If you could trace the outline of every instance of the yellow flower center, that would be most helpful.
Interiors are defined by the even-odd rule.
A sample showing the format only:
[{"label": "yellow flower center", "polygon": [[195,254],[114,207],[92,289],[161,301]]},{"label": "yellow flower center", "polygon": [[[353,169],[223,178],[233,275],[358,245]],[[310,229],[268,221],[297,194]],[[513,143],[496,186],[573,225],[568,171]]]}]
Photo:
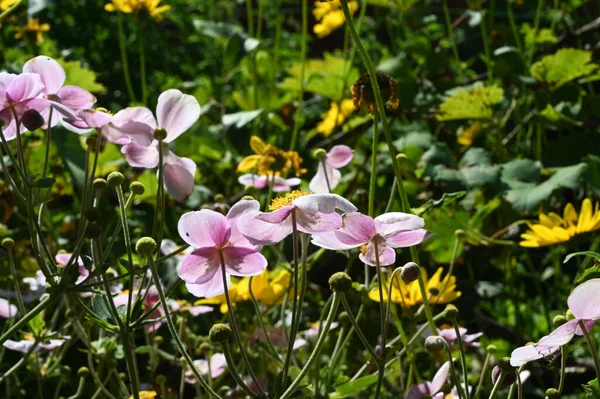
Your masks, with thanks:
[{"label": "yellow flower center", "polygon": [[366,253],[368,249],[368,244],[369,243],[365,244],[360,247],[360,251],[363,256],[366,256]]},{"label": "yellow flower center", "polygon": [[271,205],[269,206],[269,210],[274,211],[282,208],[285,206],[291,205],[293,201],[299,198],[313,193],[302,189],[300,190],[295,190],[289,193],[284,196],[273,199]]},{"label": "yellow flower center", "polygon": [[35,341],[35,339],[32,334],[28,333],[26,334],[24,334],[23,338],[25,339],[23,340],[31,341]]}]

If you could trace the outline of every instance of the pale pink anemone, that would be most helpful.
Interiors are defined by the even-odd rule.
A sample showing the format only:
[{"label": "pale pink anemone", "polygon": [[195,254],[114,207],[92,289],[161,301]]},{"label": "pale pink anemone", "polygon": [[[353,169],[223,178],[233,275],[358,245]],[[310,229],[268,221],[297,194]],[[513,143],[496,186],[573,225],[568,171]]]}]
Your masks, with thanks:
[{"label": "pale pink anemone", "polygon": [[[43,111],[48,105],[48,101],[37,97],[44,91],[44,84],[40,76],[34,73],[23,73],[18,75],[2,72],[0,72],[0,119],[3,123],[2,132],[6,141],[10,141],[16,138],[17,130],[17,125],[14,114],[15,112],[19,120],[27,110],[33,109],[39,112]],[[26,132],[27,128],[20,123],[19,128],[20,133]]]},{"label": "pale pink anemone", "polygon": [[[233,205],[226,216],[211,210],[203,210],[185,213],[180,219],[178,225],[179,234],[186,243],[196,249],[186,257],[179,272],[180,278],[185,281],[189,292],[198,297],[211,297],[225,293],[225,283],[229,288],[230,282],[229,275],[238,276],[255,276],[261,274],[268,264],[266,258],[258,252],[261,248],[250,243],[238,229],[240,220],[247,212],[256,213],[260,204],[256,201],[243,200]],[[226,282],[223,281],[221,266],[222,260],[226,270]]]},{"label": "pale pink anemone", "polygon": [[[38,56],[27,61],[23,67],[23,73],[33,73],[39,75],[45,87],[41,92],[40,96],[48,101],[48,105],[41,113],[48,125],[54,126],[60,123],[65,129],[79,134],[86,133],[90,131],[77,116],[78,111],[89,108],[96,102],[96,98],[92,94],[85,90],[75,86],[64,86],[66,75],[64,70],[60,64],[52,58],[45,56]],[[53,112],[51,121],[49,121],[50,113],[50,105],[58,112]]]},{"label": "pale pink anemone", "polygon": [[376,266],[375,242],[378,244],[379,266],[385,266],[395,264],[396,254],[394,248],[400,248],[413,246],[422,242],[428,234],[424,228],[424,220],[417,216],[398,212],[386,213],[379,216],[374,219],[358,212],[346,213],[343,218],[343,227],[333,232],[313,236],[312,240],[313,244],[326,249],[335,250],[346,250],[359,247],[361,248],[360,260],[370,266]]},{"label": "pale pink anemone", "polygon": [[[4,347],[10,350],[26,353],[31,349],[35,342],[34,338],[17,341],[7,340],[3,343]],[[34,351],[36,352],[42,349],[47,350],[51,350],[61,346],[71,337],[69,336],[63,336],[62,338],[56,339],[52,339],[45,341],[37,346]]]},{"label": "pale pink anemone", "polygon": [[[91,265],[92,259],[84,255],[82,256],[78,256],[74,263],[77,265],[78,271],[78,276],[75,284],[79,285],[89,277],[89,271],[86,267],[83,257],[87,258],[86,259],[87,263]],[[73,254],[64,253],[66,254],[56,254],[55,258],[57,265],[63,269],[65,269]]]},{"label": "pale pink anemone", "polygon": [[[171,89],[164,92],[159,96],[156,111],[156,120],[149,109],[142,107],[132,107],[124,109],[113,116],[109,123],[102,126],[102,133],[107,139],[118,144],[125,144],[121,150],[130,166],[151,169],[157,167],[160,159],[159,151],[162,151],[164,172],[164,186],[171,195],[178,201],[183,201],[193,192],[196,167],[195,162],[188,158],[181,158],[175,155],[169,148],[169,144],[186,131],[199,119],[201,108],[194,96],[183,94],[180,90]],[[154,132],[160,128],[167,132],[161,148],[159,148],[159,141],[154,138]]]},{"label": "pale pink anemone", "polygon": [[0,298],[0,317],[3,318],[11,318],[17,315],[17,307],[14,305],[10,304],[10,302],[4,298]]},{"label": "pale pink anemone", "polygon": [[342,226],[342,216],[335,211],[339,209],[344,212],[355,212],[357,208],[352,203],[337,194],[308,194],[289,201],[280,208],[268,213],[258,212],[259,206],[257,201],[247,201],[256,203],[254,212],[249,212],[240,220],[239,227],[242,234],[252,243],[263,245],[270,245],[279,242],[293,232],[293,215],[295,215],[297,231],[308,234],[319,234],[334,231]]},{"label": "pale pink anemone", "polygon": [[[273,345],[284,349],[288,347],[288,340],[285,333],[281,327],[270,327],[266,330]],[[250,341],[264,341],[266,344],[266,338],[263,330],[259,328],[255,328],[254,335],[255,336],[249,337]],[[302,338],[296,338],[293,346],[293,350],[297,350],[307,346],[308,342]]]},{"label": "pale pink anemone", "polygon": [[[168,255],[180,248],[173,240],[167,239],[163,239],[160,246],[160,252],[164,255]],[[194,250],[192,247],[188,247],[184,250],[171,258],[175,263],[175,267],[177,271],[179,271],[183,262],[187,256]]]},{"label": "pale pink anemone", "polygon": [[[266,176],[262,176],[254,174],[244,174],[239,177],[237,181],[245,186],[250,186],[254,187],[258,189],[262,189],[269,186],[270,181],[272,177]],[[297,178],[293,178],[285,179],[276,175],[273,182],[273,192],[283,192],[291,190],[291,188],[300,184],[302,179]]]},{"label": "pale pink anemone", "polygon": [[343,145],[336,145],[326,154],[324,159],[320,161],[315,175],[309,183],[309,190],[315,193],[326,193],[335,188],[341,179],[341,173],[338,169],[343,167],[350,163],[354,156],[354,152],[350,147]]},{"label": "pale pink anemone", "polygon": [[584,335],[579,322],[583,322],[587,331],[591,330],[596,320],[600,319],[600,279],[591,279],[576,287],[570,295],[568,299],[568,306],[575,318],[569,321],[556,329],[548,335],[543,337],[535,344],[520,347],[514,350],[511,355],[511,366],[518,367],[528,362],[540,359],[550,355],[559,350],[561,346],[565,345],[573,339],[575,335]]},{"label": "pale pink anemone", "polygon": [[[459,326],[459,330],[462,341],[465,346],[480,347],[481,343],[475,341],[484,334],[483,333],[467,334],[467,329]],[[450,345],[457,343],[457,335],[455,329],[451,327],[451,328],[438,329],[438,335],[445,339],[448,343]],[[422,335],[425,338],[431,335],[431,329],[427,328]]]},{"label": "pale pink anemone", "polygon": [[[310,338],[315,338],[319,335],[320,329],[321,326],[319,320],[311,325],[311,327],[303,332],[305,337]],[[333,331],[335,329],[339,326],[339,322],[332,322],[330,326],[330,327],[329,331]]]},{"label": "pale pink anemone", "polygon": [[441,391],[448,377],[450,369],[450,362],[446,361],[436,373],[432,381],[428,381],[412,386],[405,399],[419,399],[425,396],[431,397],[435,399],[443,399],[445,395]]},{"label": "pale pink anemone", "polygon": [[[225,356],[223,353],[214,353],[210,358],[210,374],[213,379],[217,378],[224,373],[227,367],[227,364]],[[198,360],[194,360],[193,364],[197,369],[201,375],[209,375],[209,362],[203,358]],[[189,384],[196,384],[196,379],[192,371],[189,370],[185,372],[185,382]]]}]

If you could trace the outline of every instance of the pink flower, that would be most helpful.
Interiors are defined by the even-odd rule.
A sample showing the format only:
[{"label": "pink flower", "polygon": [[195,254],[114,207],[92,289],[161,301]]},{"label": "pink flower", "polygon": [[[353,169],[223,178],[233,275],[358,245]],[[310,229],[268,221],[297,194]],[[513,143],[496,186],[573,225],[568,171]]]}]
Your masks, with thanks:
[{"label": "pink flower", "polygon": [[[157,168],[159,161],[159,150],[163,155],[164,179],[164,186],[171,195],[178,201],[183,201],[193,192],[196,167],[195,162],[188,158],[180,158],[170,151],[168,144],[172,143],[177,137],[189,129],[198,119],[200,115],[200,106],[194,96],[186,95],[175,89],[171,89],[164,92],[159,96],[156,112],[156,120],[148,108],[138,107],[126,108],[115,115],[110,123],[103,127],[102,132],[108,139],[124,145],[121,150],[129,164],[134,167],[149,168]],[[154,137],[154,133],[159,127],[167,132],[161,149],[158,141]]]},{"label": "pink flower", "polygon": [[[84,255],[82,256],[78,256],[74,263],[78,266],[78,277],[75,284],[78,285],[87,279],[89,275],[89,271],[86,267],[83,257],[87,258],[86,259],[87,263],[91,265],[92,259]],[[64,269],[65,269],[68,263],[72,256],[72,254],[56,254],[55,258],[57,265]]]},{"label": "pink flower", "polygon": [[[288,346],[288,341],[284,332],[281,327],[271,327],[266,330],[270,339],[274,346],[286,349]],[[308,343],[305,339],[301,338],[296,338],[293,346],[293,350],[297,350],[305,347]],[[266,338],[264,333],[262,329],[256,328],[254,332],[254,337],[251,337],[251,339],[265,341],[266,343]]]},{"label": "pink flower", "polygon": [[591,279],[576,287],[568,298],[568,305],[575,318],[559,327],[548,335],[543,337],[535,344],[521,347],[514,350],[511,355],[511,366],[518,367],[531,361],[543,358],[559,350],[560,347],[571,341],[575,335],[583,335],[583,332],[579,324],[580,320],[585,326],[587,331],[591,330],[596,320],[600,319],[600,279]]},{"label": "pink flower", "polygon": [[3,318],[11,318],[17,315],[17,307],[14,305],[10,304],[10,302],[4,298],[0,298],[0,317]]},{"label": "pink flower", "polygon": [[[0,119],[4,124],[2,129],[5,139],[8,141],[15,139],[17,131],[17,125],[14,116],[13,109],[19,119],[28,109],[34,109],[40,112],[47,107],[48,101],[37,98],[44,89],[44,85],[39,75],[32,73],[25,73],[18,75],[0,72]],[[28,130],[20,123],[20,133],[26,132]]]},{"label": "pink flower", "polygon": [[273,211],[268,213],[258,212],[258,201],[255,212],[249,212],[240,220],[239,229],[252,243],[263,245],[270,245],[280,241],[293,232],[293,216],[294,214],[298,231],[308,234],[319,234],[334,231],[342,226],[342,218],[336,211],[337,209],[347,212],[353,212],[357,209],[352,203],[337,194],[314,194],[304,191],[297,190],[282,197],[274,199],[270,209]]},{"label": "pink flower", "polygon": [[[3,343],[3,346],[7,349],[24,353],[27,353],[35,343],[34,337],[26,337],[26,339],[19,341],[8,340]],[[35,352],[39,351],[40,349],[49,350],[55,349],[65,343],[71,336],[65,336],[59,339],[51,339],[40,344],[36,347]]]},{"label": "pink flower", "polygon": [[[252,186],[258,189],[262,189],[269,186],[270,181],[271,177],[267,176],[261,176],[254,174],[244,174],[238,178],[238,182],[246,186]],[[299,185],[302,181],[298,178],[283,179],[282,177],[276,176],[274,180],[273,188],[273,192],[282,192],[291,190],[292,187]]]},{"label": "pink flower", "polygon": [[[210,358],[210,374],[213,379],[218,377],[224,373],[227,367],[226,359],[223,353],[214,353]],[[194,360],[194,365],[197,369],[201,375],[208,375],[209,372],[208,361],[204,359]],[[185,371],[185,382],[189,384],[195,384],[196,382],[195,376],[193,375],[192,371]]]},{"label": "pink flower", "polygon": [[449,373],[450,367],[450,362],[446,361],[440,368],[436,373],[432,381],[430,382],[428,381],[412,386],[405,399],[419,399],[425,396],[429,396],[436,399],[444,399],[444,394],[440,391],[445,383]]},{"label": "pink flower", "polygon": [[[26,62],[23,68],[23,72],[37,74],[41,79],[45,87],[40,94],[43,98],[48,100],[48,105],[52,105],[57,112],[53,113],[51,124],[53,127],[59,123],[66,129],[79,134],[86,133],[90,131],[77,116],[77,112],[84,109],[89,108],[96,102],[96,98],[92,94],[85,90],[75,86],[63,86],[66,79],[66,75],[64,70],[58,62],[51,58],[46,56],[38,56]],[[42,113],[47,124],[49,117],[49,106]]]},{"label": "pink flower", "polygon": [[316,175],[312,179],[309,184],[310,191],[317,193],[326,193],[336,188],[341,178],[341,173],[338,169],[347,165],[352,159],[354,155],[354,151],[350,147],[343,145],[336,145],[326,154],[324,160],[319,163]]},{"label": "pink flower", "polygon": [[[178,225],[178,231],[183,240],[196,249],[184,259],[179,274],[180,278],[185,281],[189,292],[199,297],[211,297],[224,293],[225,283],[229,287],[230,283],[229,276],[255,276],[261,274],[267,265],[267,260],[263,255],[257,252],[260,248],[252,244],[240,233],[238,224],[243,215],[249,212],[253,213],[258,212],[259,202],[243,200],[235,204],[230,210],[226,216],[210,210],[203,210],[185,213],[180,219]],[[221,267],[223,261],[226,271],[226,283],[223,279]]]},{"label": "pink flower", "polygon": [[[480,343],[475,341],[484,334],[482,333],[470,334],[466,334],[467,330],[468,329],[460,327],[459,332],[464,345],[466,346],[479,347]],[[445,339],[448,343],[448,344],[452,345],[457,342],[457,336],[456,332],[454,328],[447,328],[438,330],[438,335]],[[431,333],[429,330],[429,336]]]},{"label": "pink flower", "polygon": [[343,227],[333,232],[313,236],[312,241],[314,245],[333,250],[345,250],[360,247],[362,252],[359,256],[362,262],[372,266],[376,266],[375,247],[374,243],[378,243],[379,261],[380,267],[394,264],[396,256],[394,249],[413,246],[422,242],[428,233],[424,228],[424,220],[418,216],[397,212],[387,213],[379,216],[374,219],[370,217],[357,212],[345,214],[343,218]]},{"label": "pink flower", "polygon": [[[180,248],[173,240],[167,239],[163,239],[160,246],[160,252],[164,255],[168,255]],[[179,271],[183,262],[187,256],[193,251],[193,247],[188,247],[183,251],[172,257],[171,259],[174,260],[175,268],[178,272]]]},{"label": "pink flower", "polygon": [[[313,322],[310,328],[304,331],[304,333],[305,337],[310,338],[315,338],[319,335],[320,329],[320,322],[318,321],[314,323]],[[339,324],[338,322],[332,322],[329,332],[337,328]]]}]

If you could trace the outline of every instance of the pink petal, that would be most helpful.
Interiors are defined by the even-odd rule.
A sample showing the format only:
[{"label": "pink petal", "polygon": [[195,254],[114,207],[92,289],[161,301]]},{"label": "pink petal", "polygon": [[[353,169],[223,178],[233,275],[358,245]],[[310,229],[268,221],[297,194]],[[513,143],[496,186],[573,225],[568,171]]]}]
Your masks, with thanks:
[{"label": "pink petal", "polygon": [[576,287],[568,298],[568,304],[569,308],[576,318],[581,319],[586,319],[595,320],[600,319],[600,279],[591,279]]},{"label": "pink petal", "polygon": [[92,94],[85,90],[75,86],[63,86],[58,92],[58,96],[62,104],[72,109],[77,111],[82,109],[91,108],[96,101],[96,98]]},{"label": "pink petal", "polygon": [[354,151],[350,147],[343,145],[335,145],[327,154],[326,159],[326,163],[330,166],[334,168],[341,168],[347,165],[352,159],[354,155]]},{"label": "pink petal", "polygon": [[239,183],[245,186],[250,186],[254,187],[258,189],[262,189],[268,185],[268,181],[266,176],[261,176],[253,174],[244,174],[237,179]]},{"label": "pink petal", "polygon": [[[191,294],[197,297],[205,297],[210,298],[224,293],[224,286],[221,272],[216,272],[210,280],[203,284],[196,284],[186,283],[186,287]],[[229,274],[227,274],[227,287],[229,288],[231,284]]]},{"label": "pink petal", "polygon": [[216,273],[220,273],[220,257],[217,249],[210,247],[197,249],[187,256],[184,260],[178,274],[181,279],[188,283],[197,284],[205,284],[214,277]]},{"label": "pink petal", "polygon": [[188,158],[179,158],[171,152],[169,152],[169,156],[165,157],[164,170],[164,185],[168,192],[178,201],[183,201],[192,194],[195,186],[194,181],[194,176],[196,172],[196,166],[195,162]]},{"label": "pink petal", "polygon": [[312,236],[312,243],[317,246],[327,249],[332,250],[346,250],[350,249],[355,248],[360,245],[364,244],[364,242],[357,245],[344,243],[338,239],[339,231],[333,231],[335,232],[324,233]]},{"label": "pink petal", "polygon": [[51,339],[49,343],[47,344],[41,344],[40,343],[39,348],[47,350],[51,350],[61,346],[66,342],[66,338],[69,338],[65,336],[64,339]]},{"label": "pink petal", "polygon": [[0,108],[2,108],[6,106],[6,89],[7,87],[17,75],[4,72],[0,72]]},{"label": "pink petal", "polygon": [[8,85],[6,88],[6,100],[11,103],[17,103],[37,97],[44,89],[44,85],[39,75],[32,73],[22,73],[14,78]]},{"label": "pink petal", "polygon": [[16,138],[16,122],[13,118],[10,109],[5,109],[0,111],[0,120],[4,121],[4,125],[2,128],[2,133],[6,141],[10,141]]},{"label": "pink petal", "polygon": [[222,250],[226,266],[227,272],[232,275],[237,276],[253,276],[261,274],[267,266],[267,261],[265,257],[251,248],[239,247],[227,247]]},{"label": "pink petal", "polygon": [[83,109],[77,112],[77,116],[83,120],[88,127],[97,128],[101,128],[112,121],[113,116],[105,112],[99,111],[95,109]]},{"label": "pink petal", "polygon": [[413,385],[409,391],[406,397],[406,399],[420,399],[424,396],[427,395],[431,395],[431,383],[429,382],[425,382],[415,385]]},{"label": "pink petal", "polygon": [[214,311],[214,308],[209,306],[197,305],[199,306],[194,306],[189,308],[189,313],[193,316],[195,317],[200,315]]},{"label": "pink petal", "polygon": [[430,390],[430,394],[435,394],[441,390],[448,377],[450,369],[450,361],[446,361],[438,370],[435,375],[431,383]]},{"label": "pink petal", "polygon": [[64,83],[66,78],[66,75],[64,70],[60,64],[52,58],[45,56],[38,56],[31,59],[24,64],[23,68],[23,72],[28,73],[33,73],[39,75],[43,84],[45,85],[44,94],[57,94]]},{"label": "pink petal", "polygon": [[147,146],[154,141],[153,133],[157,126],[156,121],[150,110],[144,107],[129,107],[120,111],[114,115],[112,123],[104,126],[102,133],[109,138],[109,141],[117,143],[124,141],[123,138],[127,138],[136,142],[141,145]]},{"label": "pink petal", "polygon": [[303,212],[297,208],[296,213],[297,229],[301,232],[309,234],[317,234],[335,231],[342,226],[342,217],[336,213],[325,213],[319,212],[311,214]]},{"label": "pink petal", "polygon": [[350,245],[359,246],[369,241],[377,234],[374,222],[372,218],[359,212],[351,212],[345,214],[342,219],[343,223],[342,227],[335,233],[340,242]]},{"label": "pink petal", "polygon": [[543,347],[548,347],[561,346],[567,343],[572,340],[578,328],[578,324],[579,320],[575,319],[564,324],[553,331],[549,335],[542,337],[536,346]]},{"label": "pink petal", "polygon": [[0,298],[0,317],[3,318],[11,318],[15,316],[16,316],[18,310],[16,306],[11,304],[10,303],[9,301],[3,298]]},{"label": "pink petal", "polygon": [[[78,134],[85,134],[91,132],[94,128],[89,127],[83,119],[79,118],[73,120],[68,118],[63,115],[59,114],[57,120],[65,129],[71,132]],[[53,119],[54,121],[54,116]]]},{"label": "pink petal", "polygon": [[267,213],[261,213],[255,217],[258,219],[258,220],[273,224],[278,224],[284,222],[290,215],[294,209],[294,205],[288,205],[281,208],[271,212]]},{"label": "pink petal", "polygon": [[316,193],[328,193],[332,190],[338,185],[341,178],[341,173],[336,169],[326,164],[326,169],[320,161],[317,169],[317,173],[315,175],[311,180],[309,184],[309,191]]},{"label": "pink petal", "polygon": [[[110,129],[111,130],[105,134],[116,136],[125,136],[131,139],[131,141],[143,146],[148,146],[152,143],[158,144],[158,141],[154,140],[153,134],[154,130],[151,126],[143,122],[129,121],[119,125],[116,125],[114,118],[111,124],[107,125],[106,129]],[[111,131],[115,129],[115,132]]]},{"label": "pink petal", "polygon": [[167,136],[165,141],[169,143],[175,139],[181,134],[186,131],[199,119],[201,110],[197,100],[193,96],[184,94],[180,91],[175,89],[171,89],[164,92],[159,96],[156,113],[159,126],[167,131]]},{"label": "pink petal", "polygon": [[178,231],[183,240],[190,245],[197,248],[208,247],[214,247],[218,246],[223,247],[227,244],[230,237],[231,231],[230,224],[224,215],[211,210],[202,210],[185,213],[180,219],[178,223]]},{"label": "pink petal", "polygon": [[353,204],[344,198],[336,194],[313,194],[309,195],[303,196],[293,201],[294,206],[307,213],[314,213],[318,212],[327,213],[334,213],[336,209],[342,210],[344,212],[354,212],[358,209]]},{"label": "pink petal", "polygon": [[546,348],[544,353],[540,352],[536,346],[537,345],[527,345],[516,349],[511,353],[510,364],[514,367],[519,367],[529,362],[540,359],[553,353],[559,350],[561,348],[558,346],[556,347]]},{"label": "pink petal", "polygon": [[133,142],[121,147],[121,151],[125,156],[127,161],[132,167],[150,168],[154,168],[158,165],[159,159],[158,147],[154,145],[150,146],[143,146]]},{"label": "pink petal", "polygon": [[255,200],[241,200],[232,206],[226,216],[231,226],[231,235],[229,241],[230,245],[236,246],[251,247],[253,246],[247,238],[240,232],[238,225],[244,219],[254,218],[259,213],[260,207],[260,203]]},{"label": "pink petal", "polygon": [[381,215],[375,218],[375,222],[378,233],[379,233],[385,236],[392,234],[399,231],[403,231],[420,229],[424,227],[424,219],[414,215],[398,212],[389,212]]},{"label": "pink petal", "polygon": [[276,192],[281,192],[288,191],[293,187],[301,184],[301,179],[297,178],[284,179],[279,177],[276,177],[274,183],[273,191]]},{"label": "pink petal", "polygon": [[144,107],[127,107],[114,115],[114,121],[115,125],[119,126],[125,123],[130,122],[136,122],[147,125],[154,131],[157,127],[156,119],[155,119],[152,113],[148,108]]},{"label": "pink petal", "polygon": [[394,248],[400,248],[413,246],[421,243],[426,237],[428,233],[426,230],[420,229],[421,230],[409,231],[402,231],[396,232],[386,236],[385,241],[386,245],[388,245]]},{"label": "pink petal", "polygon": [[168,239],[163,239],[160,246],[160,251],[163,255],[167,255],[173,252],[178,249],[178,245],[172,240]]},{"label": "pink petal", "polygon": [[[457,340],[457,336],[455,331],[454,328],[448,328],[446,329],[442,329],[438,330],[438,335],[445,339],[448,343],[451,343]],[[466,333],[466,329],[462,329],[465,330],[463,333],[461,330],[461,337],[465,331]]]},{"label": "pink petal", "polygon": [[[378,245],[379,253],[379,266],[386,266],[391,265],[395,263],[396,255],[395,251],[391,248],[381,244]],[[375,245],[371,242],[369,242],[365,254],[361,253],[358,258],[364,263],[371,266],[377,266],[376,258],[375,253]]]},{"label": "pink petal", "polygon": [[[283,222],[277,223],[270,223],[262,221],[259,217],[250,217],[246,218],[241,218],[237,225],[239,230],[253,245],[271,245],[279,242],[292,233],[292,222],[291,218],[286,218]],[[262,215],[267,215],[263,213]]]},{"label": "pink petal", "polygon": [[21,352],[23,353],[27,353],[34,343],[34,341],[26,340],[16,341],[10,340],[6,340],[3,344],[4,347],[10,350]]}]

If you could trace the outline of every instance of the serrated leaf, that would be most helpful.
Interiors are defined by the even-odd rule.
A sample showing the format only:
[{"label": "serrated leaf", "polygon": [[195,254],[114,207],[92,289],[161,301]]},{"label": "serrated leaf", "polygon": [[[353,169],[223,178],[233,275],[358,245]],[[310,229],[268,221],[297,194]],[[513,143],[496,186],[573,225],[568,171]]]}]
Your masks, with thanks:
[{"label": "serrated leaf", "polygon": [[580,77],[588,75],[598,69],[598,65],[591,63],[592,57],[591,51],[569,48],[558,50],[555,54],[546,56],[531,66],[530,73],[537,81],[545,83],[549,86],[551,90],[555,90],[565,84]]},{"label": "serrated leaf", "polygon": [[492,106],[501,102],[504,95],[504,90],[496,85],[491,86],[479,86],[473,87],[471,91],[464,90],[460,90],[454,95],[448,98],[440,105],[438,114],[435,116],[438,121],[442,121],[466,119],[490,119],[493,115],[493,111]]},{"label": "serrated leaf", "polygon": [[81,65],[81,62],[76,60],[72,61],[67,61],[61,58],[62,59],[56,59],[65,71],[66,75],[65,85],[71,85],[79,87],[90,92],[102,94],[106,93],[106,87],[96,81],[98,75],[93,71]]},{"label": "serrated leaf", "polygon": [[524,41],[527,48],[531,48],[536,45],[547,44],[552,44],[556,43],[557,37],[551,29],[546,28],[535,30],[529,23],[524,23],[520,30],[524,37]]}]

